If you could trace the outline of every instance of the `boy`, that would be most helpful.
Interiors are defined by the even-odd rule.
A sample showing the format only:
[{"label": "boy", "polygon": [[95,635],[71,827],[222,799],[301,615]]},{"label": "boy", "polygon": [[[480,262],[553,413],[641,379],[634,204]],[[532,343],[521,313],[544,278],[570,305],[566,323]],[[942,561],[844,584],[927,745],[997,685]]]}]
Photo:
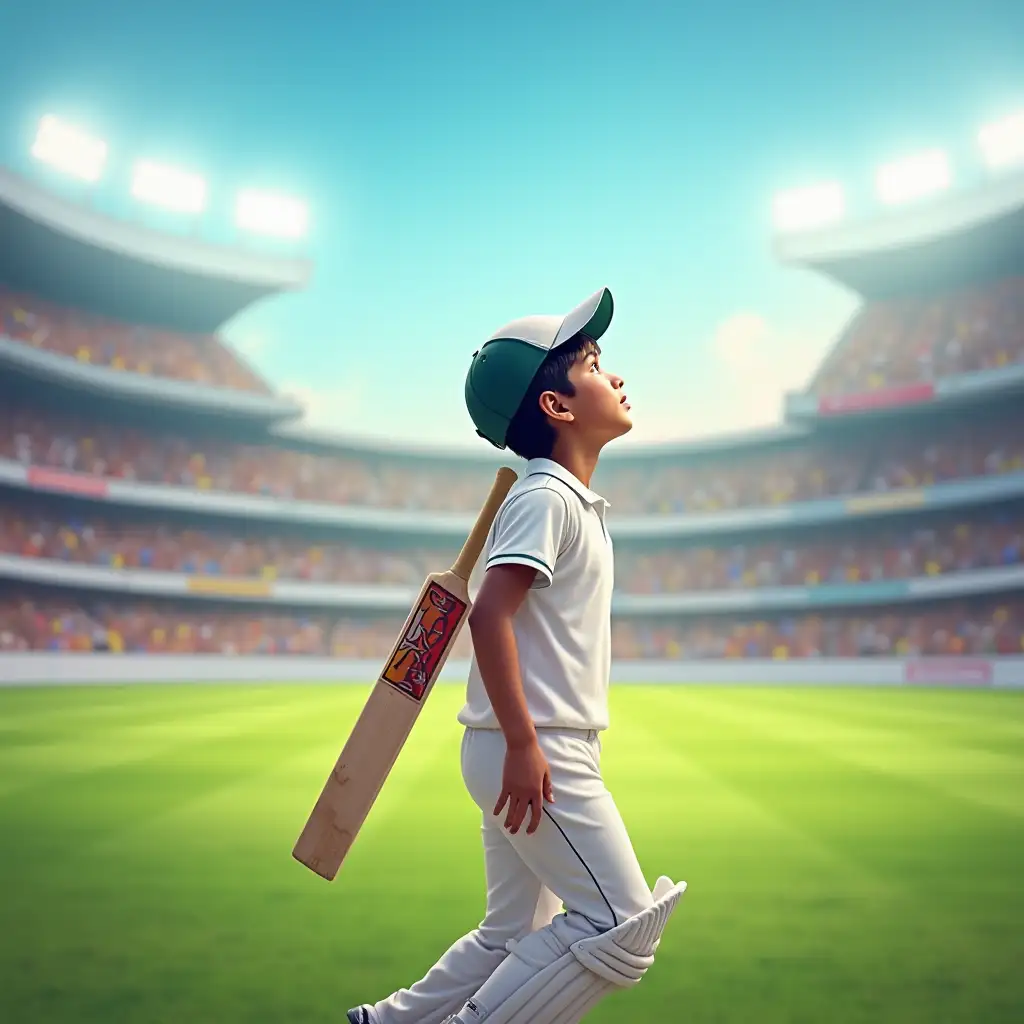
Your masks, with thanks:
[{"label": "boy", "polygon": [[526,471],[513,487],[494,521],[483,556],[485,572],[469,621],[474,651],[463,710],[462,773],[469,793],[481,811],[488,895],[485,915],[478,928],[456,942],[421,981],[379,1002],[348,1011],[350,1024],[574,1024],[611,990],[636,984],[651,964],[663,928],[686,886],[661,877],[653,893],[648,886],[614,802],[601,779],[599,733],[607,728],[613,553],[605,522],[606,501],[589,487],[602,448],[632,427],[622,379],[601,368],[599,340],[612,319],[612,293],[603,288],[565,316],[526,317],[508,324],[475,353],[465,383],[467,408],[481,437],[526,459]]}]

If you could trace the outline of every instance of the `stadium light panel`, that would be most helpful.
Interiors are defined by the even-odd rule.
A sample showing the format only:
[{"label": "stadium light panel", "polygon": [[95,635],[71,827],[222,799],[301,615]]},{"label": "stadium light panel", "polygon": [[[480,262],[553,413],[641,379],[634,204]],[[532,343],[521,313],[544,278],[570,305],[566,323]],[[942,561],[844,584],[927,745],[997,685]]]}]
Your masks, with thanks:
[{"label": "stadium light panel", "polygon": [[237,196],[236,209],[236,223],[239,228],[257,234],[293,239],[303,238],[308,230],[308,209],[306,204],[295,198],[251,190],[244,190]]},{"label": "stadium light panel", "polygon": [[786,233],[812,229],[832,224],[842,219],[845,214],[845,195],[842,186],[837,183],[825,183],[815,186],[787,191],[776,196],[773,205],[773,217],[776,229]]},{"label": "stadium light panel", "polygon": [[1002,169],[1013,166],[1024,165],[1024,111],[1017,114],[985,126],[979,131],[978,142],[986,162],[992,169]]},{"label": "stadium light panel", "polygon": [[948,188],[951,183],[951,173],[947,155],[940,150],[930,150],[885,165],[877,172],[876,183],[877,193],[882,202],[888,205],[895,205],[923,198]]},{"label": "stadium light panel", "polygon": [[89,183],[95,183],[102,175],[106,161],[108,149],[106,142],[92,136],[52,115],[46,115],[41,119],[31,151],[33,157],[63,173]]},{"label": "stadium light panel", "polygon": [[199,214],[205,209],[207,186],[203,178],[189,172],[142,160],[135,163],[131,191],[136,199],[179,213],[188,214]]}]

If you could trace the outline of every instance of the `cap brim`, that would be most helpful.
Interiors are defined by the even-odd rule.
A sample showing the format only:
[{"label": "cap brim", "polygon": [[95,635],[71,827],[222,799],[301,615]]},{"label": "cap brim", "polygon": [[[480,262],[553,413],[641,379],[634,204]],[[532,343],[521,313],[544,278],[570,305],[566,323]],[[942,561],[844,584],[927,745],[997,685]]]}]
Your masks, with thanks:
[{"label": "cap brim", "polygon": [[552,344],[552,349],[556,348],[581,333],[596,341],[607,331],[613,316],[614,304],[611,292],[608,288],[602,288],[567,314],[560,327]]}]

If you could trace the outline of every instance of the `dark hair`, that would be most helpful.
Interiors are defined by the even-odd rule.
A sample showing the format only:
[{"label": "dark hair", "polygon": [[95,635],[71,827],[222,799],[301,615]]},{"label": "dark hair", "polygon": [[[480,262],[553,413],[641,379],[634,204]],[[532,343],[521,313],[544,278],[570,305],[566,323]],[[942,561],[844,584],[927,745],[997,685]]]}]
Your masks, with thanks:
[{"label": "dark hair", "polygon": [[569,378],[569,371],[580,359],[592,352],[600,354],[600,348],[595,341],[583,334],[578,334],[548,354],[532,381],[528,390],[509,425],[506,436],[506,446],[525,460],[551,457],[557,436],[557,428],[539,405],[540,395],[546,391],[553,391],[570,397],[575,395],[575,387]]}]

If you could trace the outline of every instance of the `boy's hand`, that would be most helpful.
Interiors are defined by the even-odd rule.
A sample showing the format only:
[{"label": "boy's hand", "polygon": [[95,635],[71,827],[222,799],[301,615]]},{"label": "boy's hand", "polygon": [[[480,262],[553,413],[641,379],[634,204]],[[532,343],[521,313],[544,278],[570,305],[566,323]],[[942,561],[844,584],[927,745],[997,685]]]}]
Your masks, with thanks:
[{"label": "boy's hand", "polygon": [[504,764],[502,792],[494,808],[494,814],[499,815],[505,803],[509,804],[504,827],[513,834],[517,833],[529,809],[531,817],[526,834],[533,834],[541,822],[543,801],[554,802],[549,767],[538,742],[534,740],[525,746],[508,746]]}]

